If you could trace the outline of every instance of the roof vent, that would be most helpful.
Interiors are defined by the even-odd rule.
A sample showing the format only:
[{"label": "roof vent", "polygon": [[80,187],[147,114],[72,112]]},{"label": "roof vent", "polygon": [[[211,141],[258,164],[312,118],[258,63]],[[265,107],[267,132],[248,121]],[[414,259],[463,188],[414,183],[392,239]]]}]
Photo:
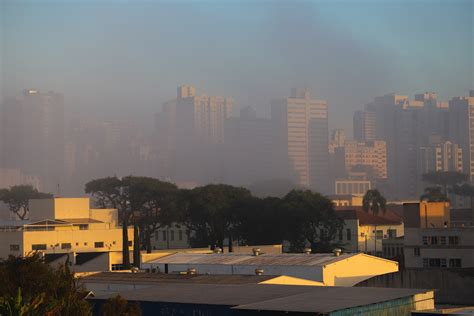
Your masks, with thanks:
[{"label": "roof vent", "polygon": [[261,249],[259,248],[253,248],[252,251],[254,256],[259,256],[261,253]]},{"label": "roof vent", "polygon": [[194,268],[188,268],[187,271],[187,275],[195,275],[197,274],[197,270]]},{"label": "roof vent", "polygon": [[302,251],[306,254],[311,254],[312,250],[311,248],[306,248]]},{"label": "roof vent", "polygon": [[223,253],[222,252],[222,248],[218,247],[217,247],[212,251],[217,254]]},{"label": "roof vent", "polygon": [[338,257],[339,256],[341,255],[342,251],[340,248],[335,248],[333,251],[334,256]]},{"label": "roof vent", "polygon": [[259,268],[255,269],[255,274],[259,276],[263,275],[264,273],[264,269],[257,269]]}]

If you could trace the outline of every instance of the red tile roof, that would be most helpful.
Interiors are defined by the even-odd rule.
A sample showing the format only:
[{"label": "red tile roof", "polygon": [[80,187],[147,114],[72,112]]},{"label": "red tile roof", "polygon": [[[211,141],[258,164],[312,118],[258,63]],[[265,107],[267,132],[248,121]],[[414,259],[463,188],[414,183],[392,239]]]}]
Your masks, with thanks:
[{"label": "red tile roof", "polygon": [[366,212],[362,210],[362,207],[353,207],[347,208],[336,208],[336,212],[340,215],[341,218],[345,220],[354,219],[358,219],[360,225],[398,225],[402,223],[402,220],[395,214],[387,214],[390,212],[389,210],[384,214],[381,213],[377,216],[370,213],[366,213]]}]

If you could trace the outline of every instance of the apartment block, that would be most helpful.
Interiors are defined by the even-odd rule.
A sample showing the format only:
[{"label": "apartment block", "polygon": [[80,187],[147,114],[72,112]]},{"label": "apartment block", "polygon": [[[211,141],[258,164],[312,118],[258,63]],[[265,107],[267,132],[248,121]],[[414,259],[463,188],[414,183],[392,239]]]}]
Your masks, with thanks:
[{"label": "apartment block", "polygon": [[272,118],[275,128],[275,135],[277,139],[277,155],[276,159],[282,158],[282,162],[279,167],[288,175],[286,177],[292,179],[297,184],[303,187],[307,187],[323,193],[329,191],[328,182],[329,171],[328,152],[328,116],[327,101],[311,99],[309,92],[305,89],[292,89],[290,97],[272,101]]},{"label": "apartment block", "polygon": [[404,223],[405,227],[404,248],[405,267],[410,268],[470,268],[474,267],[474,226],[458,226],[451,224],[450,207],[449,203],[441,202],[421,202],[419,203],[408,203],[404,204]]},{"label": "apartment block", "polygon": [[346,172],[353,171],[353,167],[364,167],[369,170],[369,173],[373,172],[373,178],[383,179],[387,178],[387,153],[385,141],[372,141],[363,143],[355,141],[346,141],[344,145],[344,161]]}]

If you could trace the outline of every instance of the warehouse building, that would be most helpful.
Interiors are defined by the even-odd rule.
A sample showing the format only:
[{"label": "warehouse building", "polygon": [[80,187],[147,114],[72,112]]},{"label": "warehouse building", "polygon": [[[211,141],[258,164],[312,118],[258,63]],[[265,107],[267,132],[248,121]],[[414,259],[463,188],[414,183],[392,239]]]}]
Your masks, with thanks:
[{"label": "warehouse building", "polygon": [[320,282],[327,286],[352,286],[362,281],[375,276],[398,271],[398,263],[393,261],[360,253],[351,253],[341,254],[337,251],[333,254],[259,254],[258,252],[253,255],[239,254],[212,254],[178,253],[152,260],[141,264],[141,268],[151,271],[158,271],[170,274],[184,272],[194,268],[198,274],[225,275],[252,275],[256,273],[277,276],[283,275],[298,278]]},{"label": "warehouse building", "polygon": [[118,294],[127,300],[139,302],[143,315],[205,315],[209,316],[218,315],[252,315],[257,313],[261,315],[377,315],[410,315],[412,311],[430,309],[434,309],[433,291],[429,290],[367,288],[309,286],[266,285],[256,284],[200,284],[184,282],[182,283],[163,283],[145,288],[97,296],[89,298],[96,314],[107,299]]}]

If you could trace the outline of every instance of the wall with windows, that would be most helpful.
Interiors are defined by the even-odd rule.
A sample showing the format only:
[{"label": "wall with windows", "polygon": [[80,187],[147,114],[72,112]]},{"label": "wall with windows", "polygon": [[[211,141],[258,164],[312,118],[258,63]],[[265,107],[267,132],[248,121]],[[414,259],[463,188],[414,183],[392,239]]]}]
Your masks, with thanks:
[{"label": "wall with windows", "polygon": [[163,249],[172,249],[189,248],[188,237],[186,227],[182,225],[175,224],[168,227],[164,227],[159,229],[153,234],[151,239],[152,249],[156,250]]},{"label": "wall with windows", "polygon": [[405,247],[404,251],[406,267],[421,268],[461,268],[474,267],[474,227],[458,227],[454,228],[435,228],[421,229],[407,228],[405,236]]}]

